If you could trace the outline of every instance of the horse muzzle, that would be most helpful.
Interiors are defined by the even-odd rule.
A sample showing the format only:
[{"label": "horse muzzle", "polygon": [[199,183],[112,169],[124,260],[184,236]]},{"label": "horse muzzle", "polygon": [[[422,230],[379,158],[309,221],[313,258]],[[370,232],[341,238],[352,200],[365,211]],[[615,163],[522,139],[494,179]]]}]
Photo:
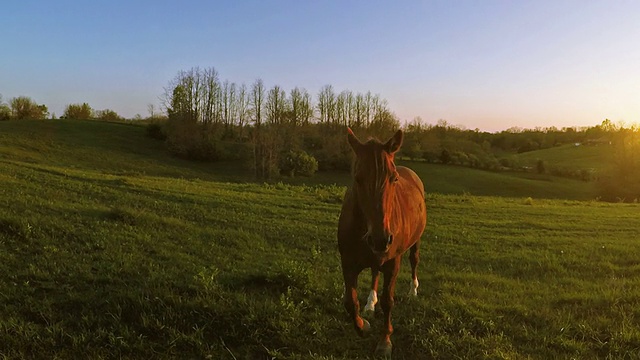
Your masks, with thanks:
[{"label": "horse muzzle", "polygon": [[375,237],[371,235],[367,235],[366,238],[367,243],[371,250],[376,254],[382,254],[387,253],[393,241],[393,236],[394,235],[390,234],[385,236]]}]

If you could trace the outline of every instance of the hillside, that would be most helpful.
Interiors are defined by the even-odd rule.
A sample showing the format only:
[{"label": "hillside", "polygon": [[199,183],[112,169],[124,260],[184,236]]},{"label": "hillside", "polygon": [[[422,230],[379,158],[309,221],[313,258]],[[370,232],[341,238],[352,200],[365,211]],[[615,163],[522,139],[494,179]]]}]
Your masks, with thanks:
[{"label": "hillside", "polygon": [[247,176],[240,170],[229,171],[230,164],[218,164],[214,166],[206,163],[185,161],[170,155],[162,142],[146,137],[144,126],[133,123],[117,123],[97,121],[67,120],[47,120],[43,121],[14,121],[0,122],[0,160],[6,162],[44,165],[83,170],[95,171],[105,174],[116,175],[120,174],[176,177],[226,180],[241,179]]},{"label": "hillside", "polygon": [[614,146],[607,144],[596,145],[570,144],[545,149],[527,152],[516,155],[516,157],[522,165],[526,165],[535,168],[536,164],[539,159],[545,161],[548,165],[560,167],[568,169],[581,169],[604,170],[610,168],[614,155]]},{"label": "hillside", "polygon": [[[0,122],[0,161],[15,163],[35,164],[96,171],[111,175],[138,175],[195,178],[206,180],[243,182],[253,180],[243,164],[231,163],[210,163],[187,161],[171,156],[165,148],[163,143],[146,137],[144,127],[132,124],[112,123],[96,121],[56,120],[52,121],[22,121]],[[425,182],[427,193],[460,194],[466,193],[474,195],[582,200],[595,199],[594,187],[591,183],[543,175],[503,172],[492,172],[456,166],[445,166],[420,162],[400,161],[399,163],[413,168]],[[279,179],[289,184],[324,185],[336,184],[344,186],[351,182],[347,173],[319,173],[312,178]]]}]

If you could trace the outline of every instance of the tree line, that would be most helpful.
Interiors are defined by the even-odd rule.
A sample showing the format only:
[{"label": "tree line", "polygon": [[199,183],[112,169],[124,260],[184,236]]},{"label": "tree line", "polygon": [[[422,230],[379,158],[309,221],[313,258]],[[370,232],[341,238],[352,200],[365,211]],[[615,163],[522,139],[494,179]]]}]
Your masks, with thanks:
[{"label": "tree line", "polygon": [[[349,125],[359,136],[385,138],[400,126],[405,130],[404,144],[400,153],[401,157],[436,163],[465,166],[489,170],[530,171],[575,178],[587,181],[598,181],[603,198],[619,198],[620,192],[611,189],[629,187],[629,180],[622,187],[617,180],[622,179],[640,179],[640,151],[628,150],[635,143],[628,139],[637,137],[638,128],[613,124],[609,119],[591,127],[552,127],[528,129],[512,128],[493,133],[453,125],[443,119],[431,125],[417,117],[403,124],[389,108],[386,100],[369,92],[357,93],[347,90],[337,91],[330,85],[323,86],[314,97],[305,88],[295,87],[288,92],[277,84],[267,88],[261,79],[257,79],[249,86],[222,80],[214,68],[201,69],[196,67],[186,71],[181,71],[169,83],[162,96],[168,117],[167,123],[150,125],[150,132],[166,140],[170,149],[180,156],[201,160],[235,159],[251,168],[258,179],[266,179],[283,174],[312,174],[314,170],[346,170],[350,169],[351,153],[344,140],[345,128]],[[611,160],[618,170],[614,177],[609,171],[596,174],[590,169],[563,169],[548,164],[541,158],[535,167],[520,165],[515,154],[574,143],[597,145],[616,146],[616,158]],[[640,187],[638,189],[636,198],[640,198]]]},{"label": "tree line", "polygon": [[[277,84],[268,89],[260,78],[249,86],[220,79],[218,72],[213,68],[200,69],[196,67],[186,71],[181,71],[169,83],[162,97],[167,111],[168,119],[161,137],[166,138],[169,148],[178,155],[201,160],[217,160],[232,157],[244,160],[258,178],[268,179],[281,173],[312,173],[314,168],[327,169],[344,169],[349,167],[350,152],[336,141],[338,133],[343,134],[345,126],[386,136],[387,132],[399,127],[399,122],[389,108],[386,100],[370,92],[356,93],[346,90],[338,92],[329,84],[321,88],[315,101],[310,93],[304,88],[296,87],[288,92]],[[159,134],[157,128],[152,128],[155,134]]]},{"label": "tree line", "polygon": [[[2,94],[0,94],[0,121],[9,120],[23,120],[30,119],[34,120],[51,119],[57,119],[55,113],[50,113],[47,106],[43,104],[39,104],[30,97],[24,96],[12,97],[6,104],[3,100]],[[112,109],[97,110],[93,109],[88,103],[78,103],[76,104],[70,104],[66,105],[63,113],[60,117],[62,119],[96,119],[108,121],[121,121],[126,119]],[[149,104],[150,118],[156,118],[158,117],[154,112],[154,106]],[[138,114],[135,119],[143,119]]]},{"label": "tree line", "polygon": [[[318,170],[349,170],[351,163],[351,152],[344,139],[347,125],[363,138],[370,136],[384,139],[400,127],[406,131],[400,157],[427,162],[470,167],[495,171],[501,170],[539,172],[597,182],[601,198],[614,201],[640,198],[640,148],[640,132],[637,126],[624,126],[605,119],[601,124],[585,127],[550,127],[529,129],[513,128],[493,133],[458,126],[441,119],[432,125],[417,117],[402,124],[383,98],[370,92],[337,91],[332,85],[324,85],[314,96],[304,88],[296,87],[288,91],[276,84],[268,88],[260,78],[249,85],[222,80],[214,68],[195,68],[178,73],[168,84],[161,96],[163,108],[159,110],[149,104],[150,124],[147,129],[149,135],[164,140],[171,151],[178,156],[204,161],[233,160],[251,169],[257,179],[267,179],[283,175],[311,175]],[[572,143],[597,146],[613,146],[615,154],[608,169],[598,173],[590,169],[565,169],[556,167],[540,158],[534,167],[520,163],[516,154]],[[46,107],[25,96],[12,98],[6,104],[0,95],[0,120],[55,118]],[[87,103],[67,104],[61,118],[81,119],[124,120],[116,112],[108,109],[96,111]]]},{"label": "tree line", "polygon": [[170,118],[207,125],[221,125],[227,128],[237,125],[239,132],[248,125],[258,126],[267,125],[281,125],[304,126],[314,122],[335,126],[367,127],[376,122],[387,119],[395,119],[395,115],[389,110],[387,102],[378,95],[370,92],[357,93],[347,90],[337,93],[331,85],[326,85],[320,89],[315,103],[311,94],[304,88],[295,87],[288,93],[277,84],[267,90],[262,80],[258,79],[249,86],[221,80],[217,71],[213,68],[200,69],[196,67],[186,71],[180,71],[165,89],[162,98]]}]

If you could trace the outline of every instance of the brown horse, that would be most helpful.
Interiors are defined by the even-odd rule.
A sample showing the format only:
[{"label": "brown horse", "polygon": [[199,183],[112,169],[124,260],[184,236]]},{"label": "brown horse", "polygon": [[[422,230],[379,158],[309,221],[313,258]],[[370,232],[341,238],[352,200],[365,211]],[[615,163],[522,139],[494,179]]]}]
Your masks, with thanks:
[{"label": "brown horse", "polygon": [[374,139],[361,143],[352,131],[348,128],[348,141],[356,156],[352,172],[354,182],[345,195],[338,225],[338,241],[345,287],[344,306],[351,317],[358,334],[362,336],[369,330],[370,324],[360,316],[360,307],[357,295],[357,277],[364,268],[372,268],[372,288],[367,306],[371,311],[377,301],[377,289],[378,277],[380,270],[384,275],[383,293],[381,297],[381,306],[384,313],[384,327],[382,337],[378,343],[376,351],[390,356],[392,347],[390,337],[393,331],[391,320],[391,311],[394,304],[394,296],[396,281],[403,253],[410,249],[410,259],[412,270],[412,278],[410,294],[416,295],[418,286],[417,271],[420,238],[426,226],[426,208],[424,198],[424,186],[419,177],[409,168],[394,165],[394,156],[402,144],[403,134],[400,129],[384,144]]}]

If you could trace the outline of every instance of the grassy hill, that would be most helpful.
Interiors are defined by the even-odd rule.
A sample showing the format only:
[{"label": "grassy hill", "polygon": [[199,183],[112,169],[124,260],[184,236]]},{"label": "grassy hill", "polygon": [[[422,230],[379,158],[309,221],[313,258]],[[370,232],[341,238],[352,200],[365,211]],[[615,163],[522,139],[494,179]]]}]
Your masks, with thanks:
[{"label": "grassy hill", "polygon": [[[227,164],[192,163],[168,156],[161,143],[145,138],[143,127],[95,122],[60,121],[52,122],[0,122],[0,358],[265,359],[369,359],[377,337],[357,338],[340,301],[343,290],[335,234],[343,187],[320,184],[345,182],[344,174],[323,174],[317,178],[292,180],[307,185],[261,184],[240,181],[247,176]],[[463,359],[638,358],[640,347],[640,263],[636,252],[640,205],[545,199],[536,183],[553,189],[563,182],[450,167],[413,164],[431,189],[427,199],[429,222],[423,240],[419,297],[408,297],[409,271],[406,261],[400,274],[394,320],[394,359]],[[497,192],[508,189],[514,197],[476,196],[472,193]],[[367,298],[368,274],[362,273],[360,288],[361,302]],[[378,313],[372,320],[374,334],[380,330],[382,319]],[[480,184],[494,184],[485,190]]]},{"label": "grassy hill", "polygon": [[[51,121],[0,122],[0,161],[17,162],[97,171],[106,175],[139,175],[180,177],[190,179],[197,178],[202,180],[244,182],[251,180],[250,174],[241,163],[208,163],[187,161],[171,156],[165,148],[163,143],[146,137],[144,127],[133,124],[113,123],[93,121],[55,120]],[[446,194],[461,194],[466,193],[474,195],[582,200],[595,199],[595,190],[592,183],[544,175],[503,172],[492,172],[462,167],[437,165],[423,162],[400,161],[400,164],[413,168],[425,182],[427,192]],[[280,179],[286,183],[311,186],[336,184],[344,186],[350,183],[350,175],[342,172],[319,173],[312,178]]]},{"label": "grassy hill", "polygon": [[522,164],[535,167],[538,159],[544,160],[547,164],[568,169],[583,169],[604,170],[609,168],[613,160],[614,154],[614,147],[608,144],[594,145],[581,145],[570,144],[556,147],[522,153],[515,156]]}]

